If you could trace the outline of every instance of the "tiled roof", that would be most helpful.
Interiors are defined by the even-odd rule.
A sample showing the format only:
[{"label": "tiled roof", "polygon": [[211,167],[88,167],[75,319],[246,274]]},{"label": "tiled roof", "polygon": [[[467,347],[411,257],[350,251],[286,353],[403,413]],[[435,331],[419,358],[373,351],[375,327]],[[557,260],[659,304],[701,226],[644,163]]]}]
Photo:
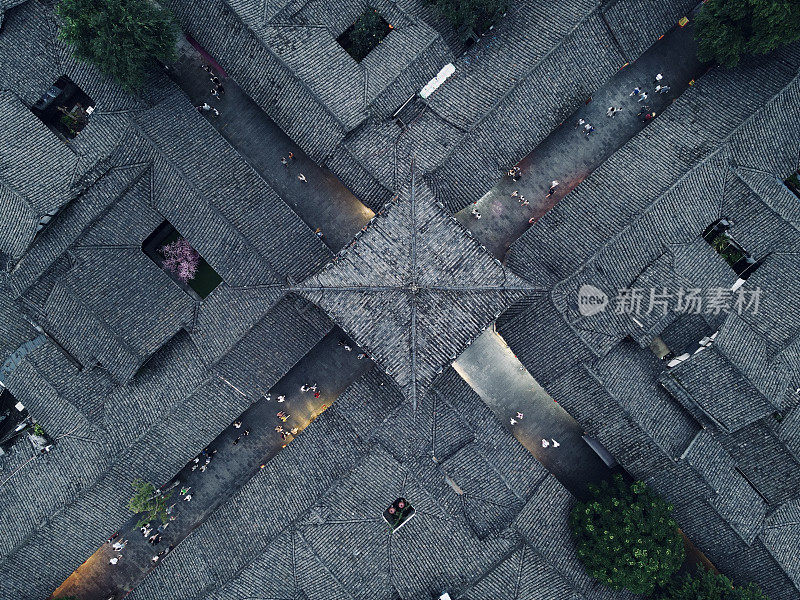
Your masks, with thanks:
[{"label": "tiled roof", "polygon": [[331,264],[295,289],[320,306],[372,356],[399,383],[406,395],[416,403],[436,376],[459,354],[486,325],[533,287],[506,272],[463,228],[438,205],[428,187],[413,176],[412,180],[382,214],[376,217]]},{"label": "tiled roof", "polygon": [[780,564],[798,588],[800,588],[800,498],[785,503],[767,517],[764,530],[760,537],[769,552]]}]

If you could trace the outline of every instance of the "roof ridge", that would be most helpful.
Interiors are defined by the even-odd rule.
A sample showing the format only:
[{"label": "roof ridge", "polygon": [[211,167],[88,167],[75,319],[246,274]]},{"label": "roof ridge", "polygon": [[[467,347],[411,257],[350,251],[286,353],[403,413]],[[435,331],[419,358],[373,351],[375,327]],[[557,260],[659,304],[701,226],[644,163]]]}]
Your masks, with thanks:
[{"label": "roof ridge", "polygon": [[[231,5],[229,0],[220,0],[226,7],[229,13],[248,31],[252,33],[257,43],[263,47],[268,53],[273,58],[288,72],[292,79],[298,82],[302,88],[312,96],[323,109],[327,113],[331,116],[334,120],[345,132],[349,130],[342,120],[329,108],[313,90],[309,88],[306,84],[266,42],[257,33],[249,24],[245,22],[235,9]],[[270,27],[267,23],[265,26]]]}]

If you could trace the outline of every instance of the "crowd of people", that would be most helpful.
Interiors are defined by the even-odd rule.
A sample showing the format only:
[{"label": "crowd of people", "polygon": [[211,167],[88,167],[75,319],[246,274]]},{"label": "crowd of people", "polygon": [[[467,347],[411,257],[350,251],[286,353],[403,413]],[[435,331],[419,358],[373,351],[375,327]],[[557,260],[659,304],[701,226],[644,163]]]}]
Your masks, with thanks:
[{"label": "crowd of people", "polygon": [[[588,139],[596,131],[594,126],[582,116],[576,120],[573,128],[579,130]],[[653,79],[654,88],[652,94],[667,94],[671,88],[664,81],[663,73],[657,73]],[[635,86],[628,96],[640,103],[646,103],[650,95],[642,86]],[[643,104],[636,115],[643,123],[647,123],[657,115],[648,104]],[[507,170],[507,174],[515,184],[522,178],[523,174],[520,165],[516,165]],[[515,189],[510,193],[511,197],[516,199],[523,208],[531,204],[519,190]],[[606,114],[607,118],[613,118],[624,109],[620,106],[611,106],[607,107]],[[551,198],[555,193],[560,183],[557,179],[551,181],[546,198]],[[474,202],[470,213],[477,221],[483,216],[478,207],[478,203]],[[531,225],[537,220],[535,215],[527,221]]]}]

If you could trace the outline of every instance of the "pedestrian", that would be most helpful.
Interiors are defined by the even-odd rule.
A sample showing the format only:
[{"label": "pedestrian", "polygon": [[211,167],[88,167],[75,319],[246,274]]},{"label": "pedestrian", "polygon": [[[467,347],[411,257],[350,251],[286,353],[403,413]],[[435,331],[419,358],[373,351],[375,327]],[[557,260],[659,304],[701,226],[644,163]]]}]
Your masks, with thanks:
[{"label": "pedestrian", "polygon": [[249,429],[245,429],[243,432],[244,437],[245,436],[248,436],[250,434],[250,430]]},{"label": "pedestrian", "polygon": [[667,93],[671,89],[669,85],[666,85],[662,86],[658,86],[656,87],[656,91],[661,94]]},{"label": "pedestrian", "polygon": [[219,114],[218,110],[206,102],[201,105],[195,107],[198,111],[199,112],[207,112],[212,111],[217,117]]},{"label": "pedestrian", "polygon": [[216,98],[219,98],[219,93],[217,89],[216,88],[212,88],[210,92],[210,94]]},{"label": "pedestrian", "polygon": [[662,73],[659,73],[655,75],[653,83],[658,84],[663,78],[663,77]]},{"label": "pedestrian", "polygon": [[289,160],[294,160],[295,156],[293,152],[290,151],[288,155]]},{"label": "pedestrian", "polygon": [[201,68],[205,71],[209,73],[213,73],[212,68],[210,65],[206,64],[201,64]]},{"label": "pedestrian", "polygon": [[642,122],[646,123],[653,119],[656,115],[656,113],[654,112],[649,112],[643,116],[642,121]]},{"label": "pedestrian", "polygon": [[471,211],[472,216],[477,219],[481,219],[481,214],[478,210],[477,207],[473,207],[473,208]]},{"label": "pedestrian", "polygon": [[629,95],[631,97],[640,95],[642,90],[637,86],[638,87],[635,87]]},{"label": "pedestrian", "polygon": [[583,126],[586,122],[583,118],[579,118],[574,126],[575,130],[576,129]]},{"label": "pedestrian", "polygon": [[288,166],[288,162],[286,158],[282,156],[280,160],[281,164],[285,166]]},{"label": "pedestrian", "polygon": [[551,183],[547,196],[549,197],[553,195],[555,191],[557,186],[559,185],[559,181],[554,179]]},{"label": "pedestrian", "polygon": [[593,126],[587,123],[584,127],[584,133],[587,138],[588,139],[591,134],[595,130]]},{"label": "pedestrian", "polygon": [[285,402],[285,395],[281,395],[277,397],[277,401],[278,403],[282,403]]},{"label": "pedestrian", "polygon": [[306,183],[307,181],[307,180],[306,176],[302,173],[300,173],[297,177],[300,181]]},{"label": "pedestrian", "polygon": [[648,96],[649,95],[645,92],[642,92],[639,98],[638,97],[638,102],[642,102],[647,100]]},{"label": "pedestrian", "polygon": [[518,197],[518,201],[521,205],[522,204],[526,202],[525,196],[520,194]]}]

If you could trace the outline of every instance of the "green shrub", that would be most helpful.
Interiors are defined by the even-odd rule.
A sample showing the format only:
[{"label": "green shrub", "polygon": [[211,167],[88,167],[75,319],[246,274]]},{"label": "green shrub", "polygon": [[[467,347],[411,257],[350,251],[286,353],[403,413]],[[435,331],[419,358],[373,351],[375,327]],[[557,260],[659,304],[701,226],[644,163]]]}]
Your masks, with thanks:
[{"label": "green shrub", "polygon": [[701,570],[693,575],[688,575],[677,585],[671,586],[661,600],[769,600],[758,587],[752,583],[743,588],[735,588],[730,580],[723,575],[705,569]]},{"label": "green shrub", "polygon": [[358,62],[364,59],[388,34],[392,30],[390,26],[375,9],[368,9],[337,39],[341,46]]},{"label": "green shrub", "polygon": [[128,509],[135,514],[144,513],[136,525],[139,526],[157,519],[164,523],[168,522],[169,518],[166,512],[166,501],[170,494],[156,496],[156,487],[151,483],[138,479],[132,483],[135,493],[133,497],[129,500]]}]

